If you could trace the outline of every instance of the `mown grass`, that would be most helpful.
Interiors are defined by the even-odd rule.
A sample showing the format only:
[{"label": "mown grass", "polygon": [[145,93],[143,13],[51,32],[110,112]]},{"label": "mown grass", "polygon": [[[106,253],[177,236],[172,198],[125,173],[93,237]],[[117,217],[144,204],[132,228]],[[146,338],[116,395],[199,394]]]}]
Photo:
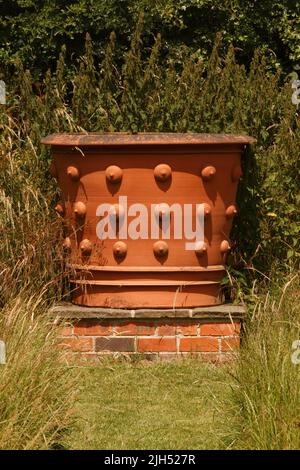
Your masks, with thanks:
[{"label": "mown grass", "polygon": [[[225,368],[204,363],[196,359],[164,363],[148,363],[144,361],[133,363],[126,361],[106,361],[100,366],[82,369],[83,384],[79,406],[80,419],[76,431],[70,437],[68,444],[71,448],[82,449],[217,449],[230,443],[230,439],[224,435],[223,410],[218,410],[217,399],[225,401],[230,392],[230,381]],[[234,414],[230,417],[234,421]]]}]

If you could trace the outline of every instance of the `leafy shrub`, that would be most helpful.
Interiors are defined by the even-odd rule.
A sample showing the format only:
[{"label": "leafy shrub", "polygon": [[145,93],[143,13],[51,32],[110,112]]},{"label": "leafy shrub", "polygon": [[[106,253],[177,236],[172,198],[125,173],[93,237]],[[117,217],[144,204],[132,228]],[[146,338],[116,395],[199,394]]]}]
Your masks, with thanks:
[{"label": "leafy shrub", "polygon": [[119,58],[128,45],[140,13],[144,11],[145,23],[144,27],[146,44],[149,48],[153,43],[153,34],[161,33],[165,39],[164,54],[168,54],[174,61],[182,63],[185,45],[200,58],[207,58],[212,51],[215,33],[222,32],[224,39],[224,52],[231,42],[238,50],[239,61],[246,65],[250,62],[253,50],[258,47],[262,52],[269,54],[273,67],[282,66],[290,72],[293,66],[299,62],[300,55],[299,44],[299,29],[300,8],[298,0],[266,0],[259,2],[204,0],[108,0],[77,0],[72,2],[64,0],[52,0],[36,2],[32,0],[12,0],[0,2],[0,36],[3,46],[0,52],[0,59],[7,62],[18,57],[34,72],[35,79],[51,65],[53,68],[58,57],[60,48],[65,43],[68,47],[68,64],[83,54],[84,35],[89,32],[97,43],[96,56],[99,61],[102,57],[102,49],[107,36],[112,30],[116,32],[120,49]]}]

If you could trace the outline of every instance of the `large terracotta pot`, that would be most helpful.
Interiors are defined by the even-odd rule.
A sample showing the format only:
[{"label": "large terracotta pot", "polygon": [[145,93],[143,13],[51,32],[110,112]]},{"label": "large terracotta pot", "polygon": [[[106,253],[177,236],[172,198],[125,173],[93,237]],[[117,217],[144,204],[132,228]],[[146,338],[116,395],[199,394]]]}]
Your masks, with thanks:
[{"label": "large terracotta pot", "polygon": [[[53,160],[51,171],[58,180],[63,199],[56,209],[65,220],[66,237],[63,244],[68,264],[72,269],[71,285],[72,289],[72,302],[80,305],[128,308],[175,308],[215,305],[222,303],[223,299],[220,283],[225,274],[224,262],[230,247],[229,236],[233,218],[237,211],[235,203],[237,186],[241,173],[240,159],[245,145],[251,143],[252,139],[246,136],[194,134],[141,134],[111,133],[94,134],[53,134],[43,139],[42,143],[52,146]],[[164,238],[166,226],[162,226],[165,208],[175,203],[184,208],[184,204],[194,207],[193,222],[197,219],[196,205],[204,204],[204,240],[196,244],[194,249],[186,249],[187,240],[173,235],[175,221],[171,210],[169,239]],[[134,220],[132,204],[142,203],[148,211],[149,226],[154,222],[156,234],[148,234],[148,238],[132,239],[119,231]],[[117,221],[116,238],[99,239],[104,215],[99,208],[103,204],[109,204],[112,219]],[[120,204],[120,196],[127,198],[127,208]],[[153,212],[150,206],[158,205]]]}]

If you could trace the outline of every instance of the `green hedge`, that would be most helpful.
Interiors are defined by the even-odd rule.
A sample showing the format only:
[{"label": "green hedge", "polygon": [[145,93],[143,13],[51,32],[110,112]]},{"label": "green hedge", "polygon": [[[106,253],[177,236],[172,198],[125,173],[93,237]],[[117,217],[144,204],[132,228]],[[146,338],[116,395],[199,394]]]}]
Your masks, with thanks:
[{"label": "green hedge", "polygon": [[6,63],[18,57],[34,72],[36,78],[50,66],[54,66],[63,43],[68,46],[68,64],[72,63],[83,53],[85,33],[89,32],[97,44],[95,51],[97,60],[102,60],[102,48],[111,31],[115,30],[120,48],[119,57],[127,47],[139,16],[143,10],[145,18],[144,32],[147,46],[152,46],[154,37],[160,32],[164,40],[164,54],[178,62],[182,62],[186,45],[200,58],[207,58],[211,53],[216,32],[222,32],[224,51],[233,42],[240,63],[248,64],[255,48],[269,55],[274,67],[280,65],[290,73],[294,65],[299,64],[300,54],[300,3],[296,0],[266,0],[262,1],[224,0],[81,0],[74,1],[64,0],[12,0],[8,2],[4,0],[0,2],[0,59]]}]

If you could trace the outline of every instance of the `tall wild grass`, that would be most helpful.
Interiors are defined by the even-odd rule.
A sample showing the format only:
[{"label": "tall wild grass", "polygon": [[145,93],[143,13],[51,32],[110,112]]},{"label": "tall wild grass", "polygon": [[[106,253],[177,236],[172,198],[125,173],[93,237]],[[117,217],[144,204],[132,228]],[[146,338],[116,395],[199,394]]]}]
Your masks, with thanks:
[{"label": "tall wild grass", "polygon": [[5,365],[0,365],[0,449],[50,449],[59,447],[67,431],[71,428],[75,418],[73,407],[78,385],[77,376],[71,367],[67,367],[58,348],[58,341],[57,328],[47,319],[45,301],[43,301],[43,292],[30,296],[23,289],[14,299],[7,303],[0,316],[0,336],[6,345],[7,361]]},{"label": "tall wild grass", "polygon": [[300,340],[300,300],[299,275],[295,274],[285,282],[269,285],[269,291],[257,298],[251,315],[246,323],[240,357],[234,372],[234,383],[232,397],[233,411],[238,418],[236,427],[232,437],[234,448],[245,449],[299,449],[300,441],[300,391],[299,368],[300,348],[297,349],[295,342]]}]

